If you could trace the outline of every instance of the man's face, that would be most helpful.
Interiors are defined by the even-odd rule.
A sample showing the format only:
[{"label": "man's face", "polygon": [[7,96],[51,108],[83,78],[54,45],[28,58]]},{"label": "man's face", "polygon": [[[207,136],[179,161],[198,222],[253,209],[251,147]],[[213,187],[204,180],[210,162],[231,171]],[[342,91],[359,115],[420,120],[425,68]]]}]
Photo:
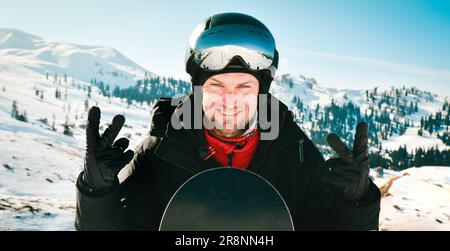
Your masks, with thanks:
[{"label": "man's face", "polygon": [[213,125],[215,130],[224,136],[229,137],[238,136],[243,130],[251,118],[255,115],[257,108],[257,104],[259,89],[259,82],[253,75],[246,73],[225,73],[212,76],[206,80],[202,88],[203,98],[202,106],[206,117]]}]

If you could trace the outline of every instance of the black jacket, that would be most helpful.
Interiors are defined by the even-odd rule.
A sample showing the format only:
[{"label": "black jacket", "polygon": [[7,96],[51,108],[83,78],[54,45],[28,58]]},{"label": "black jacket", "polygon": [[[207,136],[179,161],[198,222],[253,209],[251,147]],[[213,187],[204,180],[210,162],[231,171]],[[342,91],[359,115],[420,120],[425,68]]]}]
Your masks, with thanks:
[{"label": "black jacket", "polygon": [[[170,101],[166,100],[156,105],[150,136],[143,141],[136,149],[133,160],[123,169],[119,175],[123,181],[118,187],[106,195],[95,197],[80,189],[80,178],[77,184],[77,208],[75,225],[77,230],[157,230],[164,210],[173,194],[187,179],[206,169],[218,167],[218,163],[212,158],[204,161],[200,149],[206,145],[203,130],[187,129],[175,130],[169,123],[174,107],[170,107]],[[261,140],[255,154],[249,165],[248,169],[267,179],[281,194],[289,208],[296,230],[377,230],[380,206],[380,191],[372,182],[369,191],[361,201],[354,203],[343,201],[336,190],[323,180],[329,174],[329,170],[325,168],[323,156],[294,121],[292,113],[280,101],[280,132],[277,139],[271,141]],[[192,100],[192,94],[185,97]]]}]

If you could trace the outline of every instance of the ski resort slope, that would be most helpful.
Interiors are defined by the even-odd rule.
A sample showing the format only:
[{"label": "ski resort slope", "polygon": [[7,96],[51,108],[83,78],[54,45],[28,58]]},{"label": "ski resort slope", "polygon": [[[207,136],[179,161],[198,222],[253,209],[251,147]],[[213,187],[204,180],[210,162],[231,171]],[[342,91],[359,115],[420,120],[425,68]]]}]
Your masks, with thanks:
[{"label": "ski resort slope", "polygon": [[380,221],[380,230],[406,230],[411,231],[450,230],[450,167],[436,166],[426,166],[417,168],[410,168],[400,172],[385,170],[385,176],[375,178],[375,183],[379,186],[385,184],[390,177],[395,176],[402,176],[395,180],[386,197],[382,198],[381,204]]}]

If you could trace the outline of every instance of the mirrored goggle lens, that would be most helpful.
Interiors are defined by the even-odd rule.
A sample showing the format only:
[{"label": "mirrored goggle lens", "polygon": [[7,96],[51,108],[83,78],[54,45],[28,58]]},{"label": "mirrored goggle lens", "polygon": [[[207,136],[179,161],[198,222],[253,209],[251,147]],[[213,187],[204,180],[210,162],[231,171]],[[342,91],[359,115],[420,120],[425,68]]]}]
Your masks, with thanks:
[{"label": "mirrored goggle lens", "polygon": [[206,49],[196,54],[195,59],[198,64],[202,68],[208,70],[222,70],[230,63],[232,59],[238,56],[242,59],[248,68],[254,70],[268,69],[271,65],[274,59],[267,55],[263,54],[259,52],[250,50],[249,49],[237,46],[231,46],[229,45],[227,46],[218,47]]},{"label": "mirrored goggle lens", "polygon": [[255,70],[266,69],[272,65],[274,59],[275,47],[275,43],[271,34],[257,27],[238,25],[225,25],[211,29],[206,33],[201,35],[195,42],[195,52],[194,59],[198,65],[205,69],[214,70],[220,70],[226,67],[231,60],[236,56],[240,56],[249,69]]}]

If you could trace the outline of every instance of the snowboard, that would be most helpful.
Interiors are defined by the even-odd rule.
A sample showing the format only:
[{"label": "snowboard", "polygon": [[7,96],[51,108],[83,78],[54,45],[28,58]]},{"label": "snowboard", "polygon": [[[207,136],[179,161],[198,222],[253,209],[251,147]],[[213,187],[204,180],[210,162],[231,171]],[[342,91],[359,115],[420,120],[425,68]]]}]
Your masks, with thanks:
[{"label": "snowboard", "polygon": [[169,202],[165,210],[159,227],[159,231],[293,231],[294,229],[290,212],[284,200],[276,189],[264,178],[250,171],[229,167],[220,167],[201,172],[188,180],[178,189]]}]

